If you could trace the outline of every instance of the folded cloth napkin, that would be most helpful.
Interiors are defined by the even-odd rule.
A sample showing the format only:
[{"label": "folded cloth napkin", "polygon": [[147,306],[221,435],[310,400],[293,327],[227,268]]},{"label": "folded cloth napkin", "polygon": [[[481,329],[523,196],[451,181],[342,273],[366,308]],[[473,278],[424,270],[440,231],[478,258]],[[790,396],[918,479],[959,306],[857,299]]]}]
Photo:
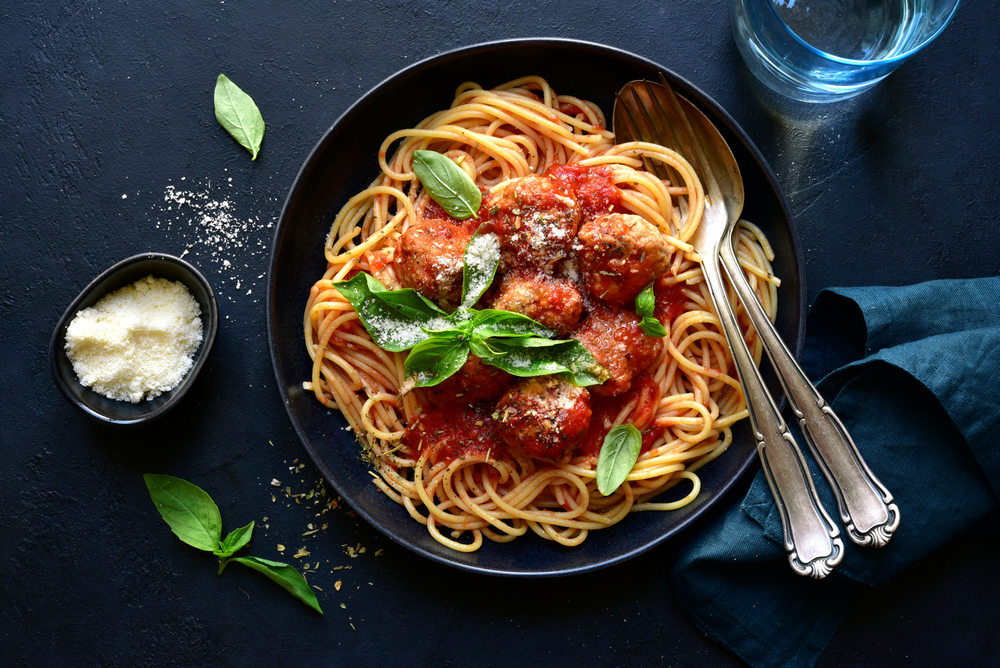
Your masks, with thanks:
[{"label": "folded cloth napkin", "polygon": [[[880,549],[858,547],[845,538],[846,556],[829,577],[818,581],[793,574],[782,548],[782,525],[764,476],[759,471],[742,503],[727,510],[680,548],[672,573],[677,596],[688,615],[706,633],[756,668],[813,666],[862,588],[880,585],[994,511],[1000,497],[1000,448],[995,443],[1000,423],[1000,277],[968,280],[940,280],[913,286],[829,289],[819,295],[809,315],[802,366],[811,379],[823,378],[817,387],[844,423],[872,471],[892,493],[900,510],[901,524],[887,546]],[[835,499],[814,462],[810,465],[824,507],[836,519]],[[804,440],[787,414],[786,419],[810,461]]]}]

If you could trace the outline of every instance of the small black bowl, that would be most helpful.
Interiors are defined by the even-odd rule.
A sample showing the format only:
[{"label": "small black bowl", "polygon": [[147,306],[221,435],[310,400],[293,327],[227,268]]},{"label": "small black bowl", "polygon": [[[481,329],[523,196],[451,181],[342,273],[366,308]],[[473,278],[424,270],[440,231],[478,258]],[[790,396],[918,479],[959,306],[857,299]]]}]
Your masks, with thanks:
[{"label": "small black bowl", "polygon": [[[49,355],[50,368],[56,384],[69,401],[96,420],[120,427],[134,426],[154,421],[178,404],[193,383],[211,350],[218,327],[217,303],[211,287],[202,274],[190,264],[176,257],[158,253],[143,253],[126,259],[114,265],[91,282],[72,303],[58,322],[50,342]],[[134,404],[107,398],[80,384],[65,350],[67,329],[74,316],[82,309],[90,307],[110,293],[150,275],[184,284],[200,306],[203,329],[203,340],[195,355],[192,368],[177,387],[153,399]]]}]

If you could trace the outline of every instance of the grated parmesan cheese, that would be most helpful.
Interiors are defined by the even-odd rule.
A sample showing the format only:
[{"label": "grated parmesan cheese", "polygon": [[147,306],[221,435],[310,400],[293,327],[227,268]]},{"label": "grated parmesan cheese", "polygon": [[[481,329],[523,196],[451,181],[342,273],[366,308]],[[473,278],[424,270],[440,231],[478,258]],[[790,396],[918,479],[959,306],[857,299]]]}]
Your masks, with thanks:
[{"label": "grated parmesan cheese", "polygon": [[200,305],[181,282],[149,276],[105,296],[92,307],[80,310],[69,324],[66,335],[66,352],[82,385],[112,399],[137,403],[143,399],[152,399],[178,386],[193,365],[193,357],[203,339]]}]

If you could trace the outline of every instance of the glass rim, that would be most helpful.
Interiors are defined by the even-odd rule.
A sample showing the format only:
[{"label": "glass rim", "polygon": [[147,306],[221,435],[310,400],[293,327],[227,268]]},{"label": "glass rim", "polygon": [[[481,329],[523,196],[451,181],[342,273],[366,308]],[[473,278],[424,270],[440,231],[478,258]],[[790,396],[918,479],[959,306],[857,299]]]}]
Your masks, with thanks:
[{"label": "glass rim", "polygon": [[963,0],[955,0],[950,13],[934,33],[926,38],[917,46],[904,52],[890,57],[873,60],[862,60],[840,57],[817,48],[804,41],[784,20],[777,11],[774,0],[764,0],[767,9],[793,39],[808,50],[817,55],[833,62],[861,66],[874,66],[902,61],[919,51],[935,40],[950,23]]}]

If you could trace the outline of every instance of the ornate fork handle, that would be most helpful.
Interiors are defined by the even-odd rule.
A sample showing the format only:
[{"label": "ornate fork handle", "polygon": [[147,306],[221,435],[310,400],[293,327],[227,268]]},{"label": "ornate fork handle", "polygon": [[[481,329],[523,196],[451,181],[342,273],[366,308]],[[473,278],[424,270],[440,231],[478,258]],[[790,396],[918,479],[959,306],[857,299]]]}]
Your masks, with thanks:
[{"label": "ornate fork handle", "polygon": [[870,470],[844,426],[802,371],[774,328],[750,286],[737,260],[731,236],[721,244],[720,255],[730,283],[734,287],[765,347],[808,443],[836,497],[839,513],[849,537],[856,544],[880,547],[886,544],[899,524],[899,511],[890,493]]},{"label": "ornate fork handle", "polygon": [[838,529],[821,504],[805,460],[782,418],[755,365],[726,296],[716,257],[702,259],[703,272],[725,334],[729,341],[746,397],[751,425],[762,467],[779,511],[784,531],[784,546],[792,568],[798,573],[819,579],[824,577],[843,559],[844,547]]}]

